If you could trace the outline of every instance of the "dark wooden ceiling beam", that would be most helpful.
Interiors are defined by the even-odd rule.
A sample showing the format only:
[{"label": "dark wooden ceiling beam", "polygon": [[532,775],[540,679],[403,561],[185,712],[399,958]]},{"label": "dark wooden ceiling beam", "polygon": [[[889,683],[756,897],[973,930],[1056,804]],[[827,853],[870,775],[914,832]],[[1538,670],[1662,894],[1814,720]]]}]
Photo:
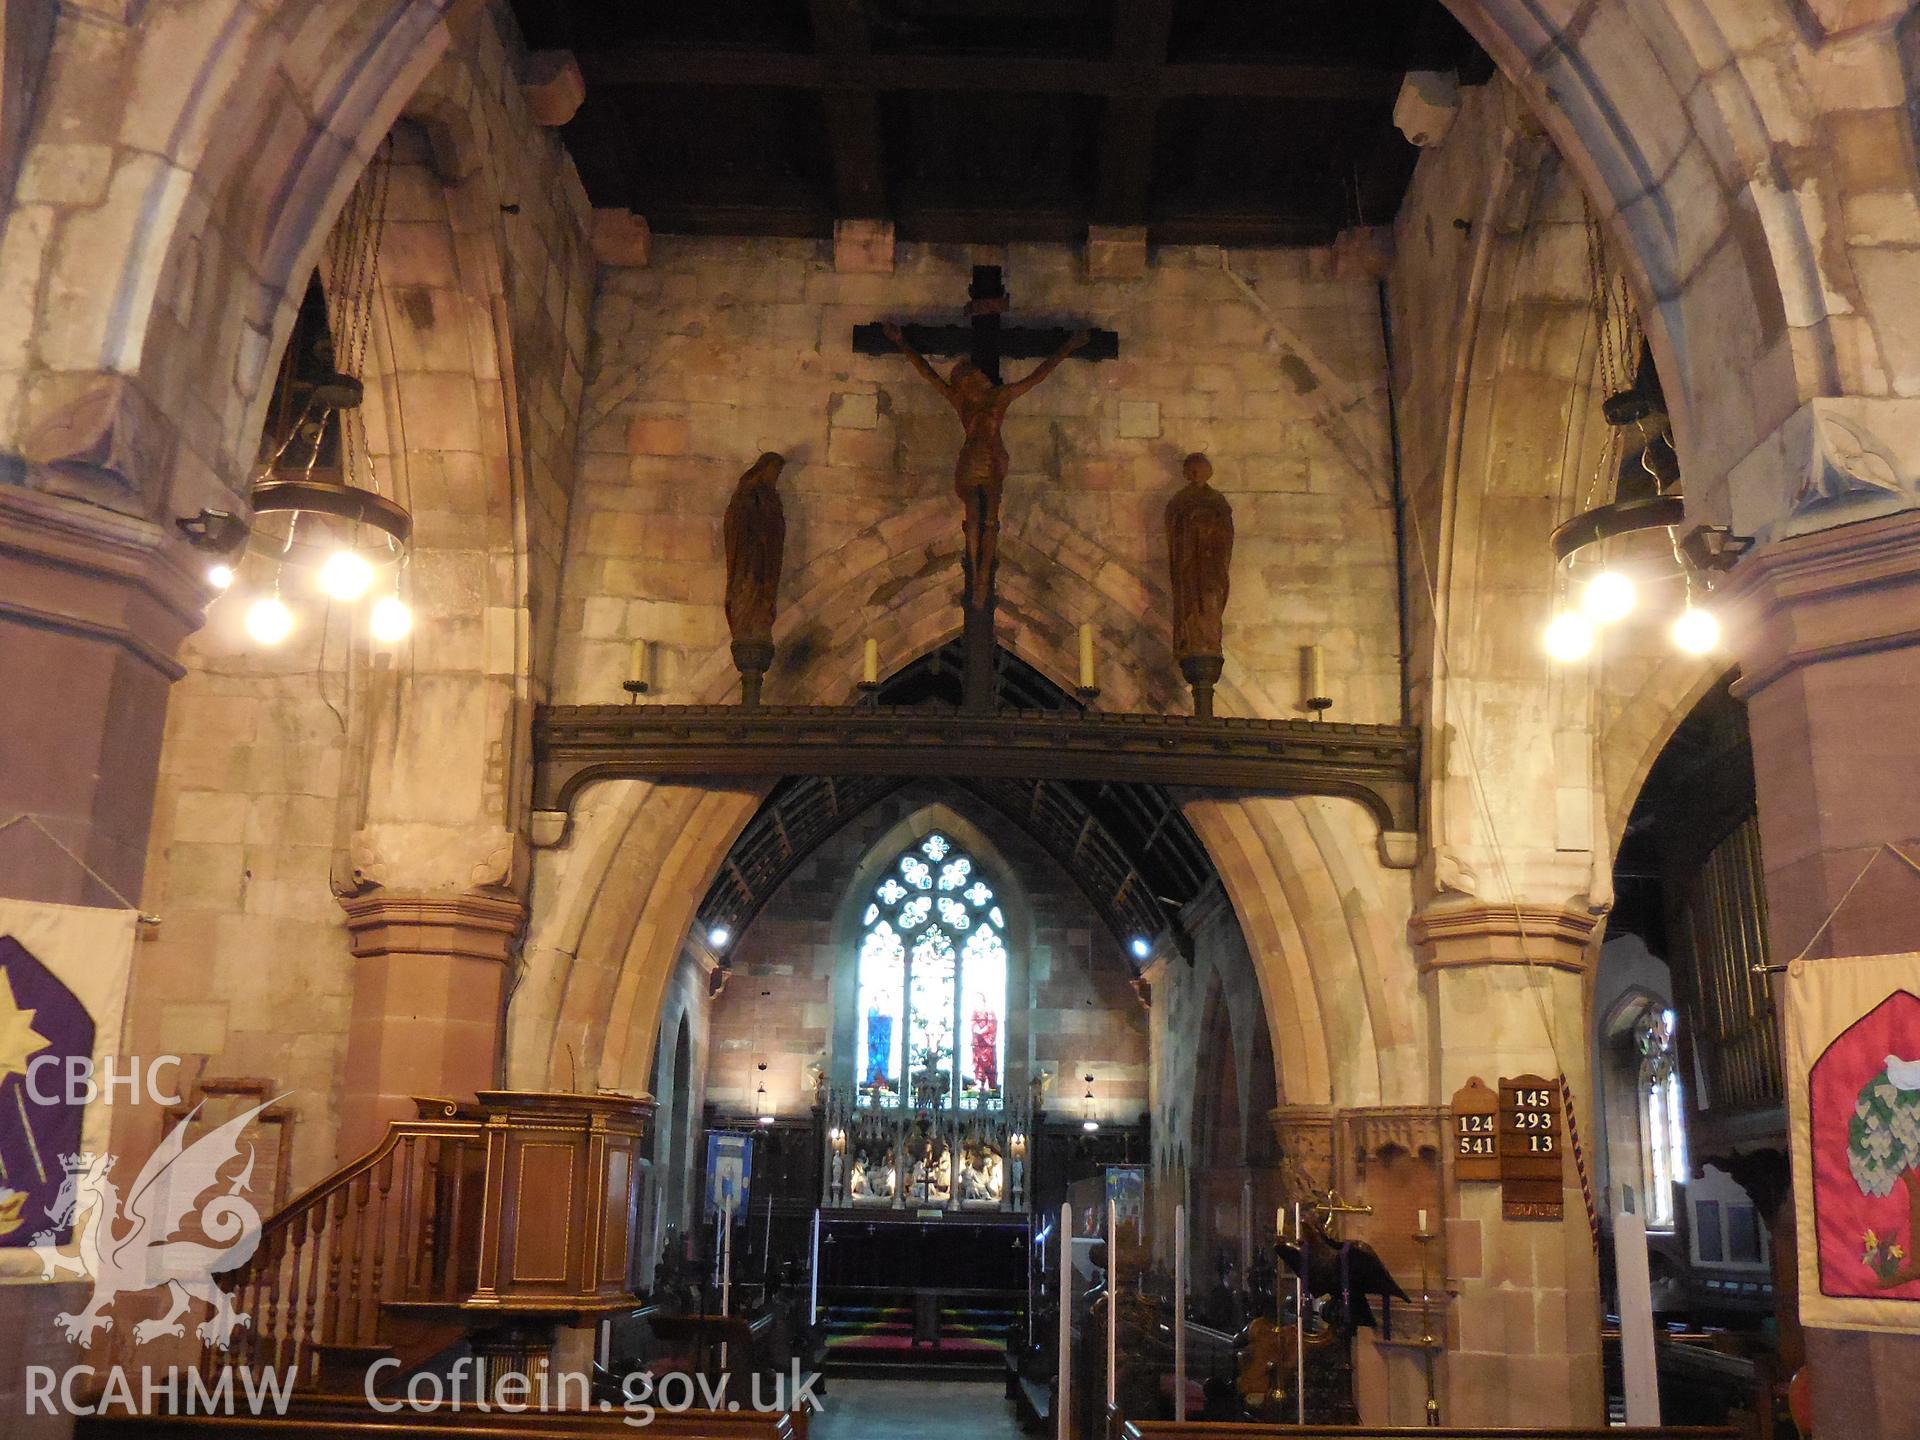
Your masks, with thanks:
[{"label": "dark wooden ceiling beam", "polygon": [[1155,155],[1155,141],[1174,0],[1121,0],[1115,24],[1113,58],[1115,65],[1132,67],[1136,75],[1130,87],[1107,98],[1095,192],[1094,219],[1104,224],[1135,225],[1146,221]]},{"label": "dark wooden ceiling beam", "polygon": [[[874,89],[827,85],[822,91],[836,211],[840,217],[883,218],[887,215],[878,97]],[[825,74],[858,76],[871,59],[871,42],[865,15],[858,0],[809,0],[816,53]]]},{"label": "dark wooden ceiling beam", "polygon": [[[681,86],[820,90],[1009,92],[1128,96],[1142,84],[1142,68],[1134,61],[964,55],[871,55],[848,61],[794,53],[664,48],[582,52],[577,57],[588,86]],[[1159,97],[1202,96],[1374,103],[1391,102],[1401,82],[1401,72],[1376,66],[1272,62],[1185,62],[1158,67]]]}]

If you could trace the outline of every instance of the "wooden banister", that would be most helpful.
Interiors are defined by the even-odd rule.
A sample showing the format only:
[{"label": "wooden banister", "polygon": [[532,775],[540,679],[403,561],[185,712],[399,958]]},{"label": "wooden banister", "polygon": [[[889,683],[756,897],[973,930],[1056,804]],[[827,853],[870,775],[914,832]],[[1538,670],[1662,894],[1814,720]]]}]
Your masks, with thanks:
[{"label": "wooden banister", "polygon": [[221,1279],[249,1326],[236,1330],[229,1350],[203,1350],[202,1370],[210,1377],[225,1364],[292,1372],[300,1389],[319,1382],[324,1351],[364,1361],[391,1352],[396,1312],[479,1329],[512,1319],[564,1318],[633,1304],[625,1283],[631,1222],[637,1203],[650,1099],[486,1091],[477,1102],[419,1101],[420,1118],[392,1122],[378,1145],[297,1197],[264,1225],[251,1261]]}]

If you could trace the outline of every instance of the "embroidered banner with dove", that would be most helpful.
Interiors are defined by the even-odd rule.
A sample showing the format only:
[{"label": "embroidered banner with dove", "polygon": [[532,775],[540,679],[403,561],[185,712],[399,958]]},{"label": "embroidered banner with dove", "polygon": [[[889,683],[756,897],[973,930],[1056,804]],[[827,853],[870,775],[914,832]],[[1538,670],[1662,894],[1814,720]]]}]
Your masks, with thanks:
[{"label": "embroidered banner with dove", "polygon": [[1910,1331],[1920,1324],[1920,954],[1796,960],[1786,973],[1787,1063],[1803,1325]]}]

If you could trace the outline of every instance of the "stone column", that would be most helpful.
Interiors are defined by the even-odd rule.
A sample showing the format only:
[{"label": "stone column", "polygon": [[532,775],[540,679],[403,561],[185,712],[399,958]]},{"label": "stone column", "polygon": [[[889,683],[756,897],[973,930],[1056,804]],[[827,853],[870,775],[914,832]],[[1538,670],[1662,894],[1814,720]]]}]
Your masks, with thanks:
[{"label": "stone column", "polygon": [[[19,814],[33,817],[129,901],[139,898],[169,687],[185,671],[173,657],[182,640],[201,623],[206,593],[191,574],[192,552],[152,523],[32,490],[0,485],[0,822]],[[33,824],[22,821],[0,832],[0,891],[11,898],[112,907],[121,903]]]},{"label": "stone column", "polygon": [[[1908,511],[1774,542],[1743,560],[1728,586],[1727,629],[1743,670],[1735,691],[1748,705],[1773,958],[1782,962],[1808,949],[1813,957],[1920,950],[1920,875],[1895,856],[1876,852],[1889,842],[1920,861],[1920,746],[1913,737],[1920,708],[1920,513]],[[1920,1337],[1809,1329],[1805,1344],[1813,1372],[1816,1433],[1827,1435],[1888,1436],[1913,1433],[1912,1375],[1920,1366]]]},{"label": "stone column", "polygon": [[353,1001],[344,1063],[338,1153],[342,1163],[363,1153],[379,1141],[389,1120],[413,1117],[413,1096],[440,1096],[470,1101],[478,1091],[495,1088],[499,1071],[510,956],[526,919],[526,905],[516,898],[473,893],[391,893],[383,890],[343,899],[356,964]]},{"label": "stone column", "polygon": [[[1448,1309],[1441,1403],[1443,1423],[1450,1426],[1564,1426],[1604,1424],[1597,1260],[1577,1167],[1570,1152],[1565,1167],[1564,1218],[1556,1222],[1504,1220],[1498,1183],[1453,1183],[1450,1163],[1443,1247],[1447,1284],[1456,1297]],[[1462,904],[1434,903],[1410,923],[1428,1005],[1436,1103],[1442,1104],[1473,1075],[1496,1089],[1501,1076],[1564,1074],[1573,1090],[1581,1135],[1592,1134],[1586,994],[1598,918],[1580,909],[1473,901]]]},{"label": "stone column", "polygon": [[[0,481],[0,821],[31,816],[0,831],[0,895],[33,901],[115,907],[140,895],[169,687],[184,672],[174,657],[180,644],[201,622],[206,593],[195,580],[196,559],[180,539],[147,521]],[[63,1339],[53,1316],[85,1303],[85,1283],[45,1283],[27,1251],[0,1252],[0,1347],[20,1362],[0,1365],[0,1411],[23,1439],[56,1440],[72,1433],[67,1415],[27,1417],[25,1377],[28,1364],[64,1371],[86,1357]],[[60,845],[105,879],[96,882]]]}]

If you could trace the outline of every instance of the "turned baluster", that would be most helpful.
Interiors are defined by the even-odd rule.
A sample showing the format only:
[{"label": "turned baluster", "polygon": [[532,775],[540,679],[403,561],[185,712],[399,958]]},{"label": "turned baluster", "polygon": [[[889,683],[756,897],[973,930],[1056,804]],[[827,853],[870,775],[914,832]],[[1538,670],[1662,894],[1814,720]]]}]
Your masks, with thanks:
[{"label": "turned baluster", "polygon": [[327,1258],[327,1276],[320,1337],[323,1342],[339,1342],[342,1337],[342,1321],[340,1303],[340,1276],[344,1255],[345,1197],[341,1190],[334,1190],[328,1197],[323,1228]]},{"label": "turned baluster", "polygon": [[[413,1258],[416,1290],[424,1285],[430,1295],[435,1293],[433,1289],[437,1249],[439,1211],[442,1197],[443,1171],[441,1159],[451,1143],[443,1139],[435,1143],[426,1167],[421,1199],[423,1210],[422,1236]],[[424,1279],[421,1272],[424,1265]]]},{"label": "turned baluster", "polygon": [[324,1246],[323,1237],[326,1206],[331,1203],[329,1198],[309,1208],[305,1219],[301,1245],[306,1252],[306,1267],[304,1321],[293,1337],[292,1363],[304,1369],[307,1349],[319,1339],[319,1317],[320,1271]]},{"label": "turned baluster", "polygon": [[370,1331],[377,1330],[379,1309],[386,1296],[383,1288],[386,1254],[392,1243],[388,1219],[388,1200],[393,1178],[394,1156],[390,1151],[380,1162],[376,1171],[378,1182],[378,1202],[374,1229],[375,1241],[373,1260],[371,1292]]},{"label": "turned baluster", "polygon": [[263,1269],[252,1330],[247,1343],[247,1364],[253,1368],[265,1354],[271,1367],[278,1364],[278,1343],[277,1332],[279,1303],[282,1291],[282,1270],[285,1248],[285,1230],[267,1236],[265,1256],[255,1258]]},{"label": "turned baluster", "polygon": [[[303,1302],[310,1291],[305,1271],[309,1263],[308,1237],[311,1227],[311,1210],[301,1212],[294,1226],[289,1227],[287,1243],[288,1280],[283,1314],[276,1328],[275,1353],[277,1366],[299,1366],[302,1339],[306,1332],[302,1322]],[[306,1325],[311,1326],[311,1314],[306,1314]]]},{"label": "turned baluster", "polygon": [[[253,1341],[257,1332],[263,1255],[258,1247],[255,1254],[237,1276],[232,1293],[236,1314],[246,1317],[247,1324],[236,1328],[230,1340],[232,1359],[242,1367],[250,1365]],[[210,1360],[214,1352],[208,1349],[207,1354]]]},{"label": "turned baluster", "polygon": [[434,1258],[441,1298],[450,1298],[459,1285],[459,1252],[461,1240],[464,1185],[467,1163],[465,1142],[455,1142],[454,1161],[450,1203],[445,1243],[436,1252]]},{"label": "turned baluster", "polygon": [[415,1137],[410,1135],[403,1138],[400,1154],[400,1168],[401,1190],[398,1205],[398,1241],[401,1246],[404,1269],[400,1284],[403,1295],[410,1298],[418,1283],[418,1246],[410,1242],[417,1226],[414,1179],[418,1160]]},{"label": "turned baluster", "polygon": [[346,1196],[352,1214],[342,1227],[347,1233],[346,1248],[349,1259],[347,1288],[342,1321],[342,1339],[349,1344],[358,1343],[364,1334],[364,1323],[361,1311],[364,1298],[361,1288],[362,1255],[366,1245],[366,1211],[370,1193],[370,1176],[364,1173],[350,1180]]}]

